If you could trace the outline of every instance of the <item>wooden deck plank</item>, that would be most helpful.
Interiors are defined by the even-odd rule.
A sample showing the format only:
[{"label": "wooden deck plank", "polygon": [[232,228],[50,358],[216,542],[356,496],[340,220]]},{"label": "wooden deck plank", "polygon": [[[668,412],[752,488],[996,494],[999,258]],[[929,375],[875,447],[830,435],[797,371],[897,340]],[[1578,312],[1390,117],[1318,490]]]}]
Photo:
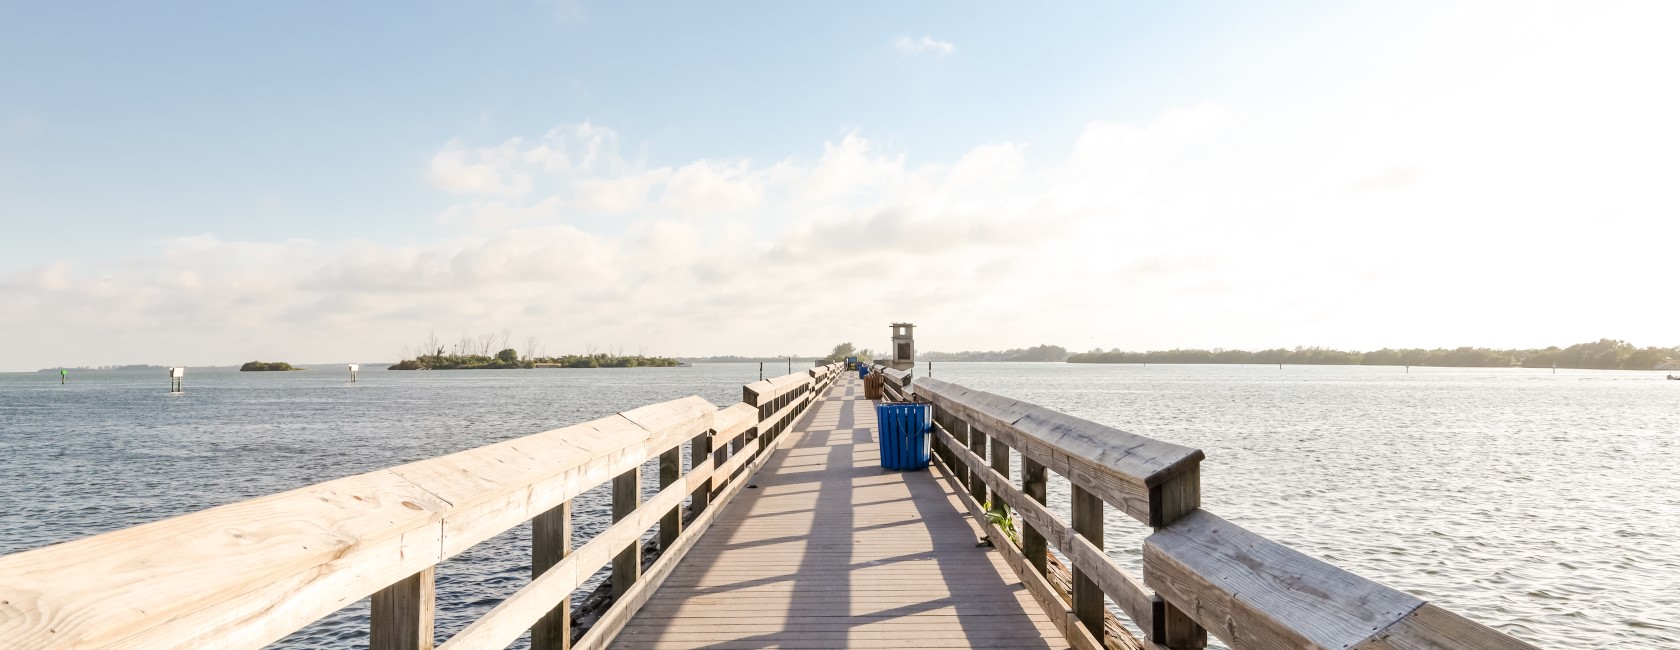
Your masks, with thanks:
[{"label": "wooden deck plank", "polygon": [[741,493],[616,638],[614,648],[828,648],[851,647],[934,648],[1067,648],[1054,625],[996,551],[975,545],[981,533],[948,485],[929,472],[896,473],[880,470],[873,403],[862,398],[862,384],[855,375],[843,375],[811,409],[759,473],[747,479],[758,487]]}]

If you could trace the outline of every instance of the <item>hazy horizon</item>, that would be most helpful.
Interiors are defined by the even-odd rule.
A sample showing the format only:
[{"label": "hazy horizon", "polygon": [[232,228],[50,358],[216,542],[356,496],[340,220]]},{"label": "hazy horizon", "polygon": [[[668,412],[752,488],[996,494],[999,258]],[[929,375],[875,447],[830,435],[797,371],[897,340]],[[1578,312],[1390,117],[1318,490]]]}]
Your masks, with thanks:
[{"label": "hazy horizon", "polygon": [[[393,364],[402,359],[372,359],[321,361],[293,361],[289,359],[260,358],[231,362],[214,362],[198,364],[198,368],[219,369],[237,368],[248,361],[286,361],[296,366],[330,366],[348,363],[373,364]],[[745,364],[761,359],[772,361],[790,359],[795,362],[805,362],[826,357],[829,353],[817,354],[769,355],[729,354],[705,355],[668,355],[673,358],[698,361],[717,358],[741,358]],[[120,364],[106,363],[84,364],[76,366],[52,365],[30,370],[0,369],[0,373],[9,372],[20,373],[45,372],[57,369],[77,369],[98,370],[111,369],[115,366],[143,366],[166,367],[173,364],[150,362],[136,362]],[[918,356],[981,354],[998,354],[1013,351],[1024,351],[1035,345],[991,350],[967,350],[957,351],[927,350],[919,352]],[[995,360],[953,359],[918,359],[938,363],[983,363],[1000,362]],[[1211,365],[1205,362],[1150,361],[1159,365]],[[1379,350],[1401,350],[1391,346],[1372,350],[1342,350],[1352,352],[1368,353]],[[1074,354],[1091,351],[1122,350],[1118,348],[1104,348],[1096,350],[1066,350]],[[1175,350],[1123,350],[1128,353],[1166,352]],[[1491,347],[1486,349],[1506,351],[1524,349],[1507,347]],[[1643,346],[1635,343],[1633,347],[1670,347],[1680,350],[1680,346]],[[1570,344],[1528,349],[1566,348]],[[1271,349],[1299,349],[1306,346],[1288,346]],[[1285,362],[1290,365],[1322,365],[1309,363]],[[1453,346],[1439,349],[1449,350],[1461,347],[1481,347],[1477,346]],[[1213,351],[1236,350],[1231,348],[1208,348]],[[890,354],[889,350],[879,350],[877,354]],[[385,369],[376,365],[365,369]],[[575,353],[561,352],[554,356]],[[1052,344],[1039,344],[1047,346],[1062,347]]]},{"label": "hazy horizon", "polygon": [[885,350],[891,321],[915,322],[918,350],[997,350],[1049,342],[1069,348],[1543,348],[1616,337],[1647,347],[1679,344],[1680,302],[1670,298],[1680,223],[1671,181],[1680,174],[1680,86],[1662,81],[1680,56],[1680,5],[1668,3],[1165,5],[1091,3],[977,8],[960,3],[760,6],[530,1],[500,4],[210,5],[189,12],[148,6],[0,6],[0,81],[0,192],[0,371],[154,362],[225,366],[226,360],[395,357],[430,331],[446,337],[510,329],[560,354],[597,346],[671,357],[723,356],[747,349],[824,351],[839,341]]}]

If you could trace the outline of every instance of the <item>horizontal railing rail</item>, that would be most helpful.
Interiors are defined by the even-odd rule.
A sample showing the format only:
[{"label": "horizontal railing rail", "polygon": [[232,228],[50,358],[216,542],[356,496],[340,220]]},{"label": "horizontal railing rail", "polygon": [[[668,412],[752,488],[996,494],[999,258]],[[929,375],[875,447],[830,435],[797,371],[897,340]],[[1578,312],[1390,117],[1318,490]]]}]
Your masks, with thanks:
[{"label": "horizontal railing rail", "polygon": [[[912,397],[935,408],[935,459],[967,492],[965,502],[1046,611],[1061,613],[1060,626],[1075,647],[1145,646],[1184,649],[1205,647],[1209,631],[1233,648],[1309,648],[1377,650],[1534,649],[1531,645],[1401,592],[1304,555],[1200,509],[1200,451],[1136,435],[1017,400],[929,378],[916,379]],[[1154,529],[1143,544],[1143,580],[1131,575],[1105,553],[1103,539],[1105,503]],[[1067,478],[1072,488],[1071,521],[1063,522],[1046,507],[1046,469]],[[1106,595],[1146,636],[1141,644],[1105,637]],[[1071,593],[1067,602],[1049,586],[1048,545],[1053,545],[1071,565]],[[994,520],[1001,504],[1024,524],[1016,541]],[[1010,450],[1020,455],[1021,483],[1011,481]],[[981,506],[988,502],[994,507],[989,517]]]},{"label": "horizontal railing rail", "polygon": [[[729,478],[757,471],[776,444],[776,433],[791,425],[838,373],[839,363],[747,385],[748,401],[720,409],[698,396],[669,401],[538,434],[6,556],[0,556],[0,646],[10,649],[65,648],[259,648],[371,595],[370,647],[376,650],[432,648],[435,571],[436,565],[502,532],[531,520],[533,581],[447,641],[444,648],[503,647],[531,629],[533,649],[564,648],[571,640],[569,596],[605,564],[612,563],[613,605],[573,647],[604,647],[746,481]],[[581,546],[572,547],[572,499],[586,490],[611,482],[613,523]],[[640,499],[642,465],[658,457],[660,492],[644,503]],[[661,555],[643,574],[641,537],[657,524]],[[681,468],[685,444],[690,450],[690,467]],[[681,516],[686,497],[691,518]]]},{"label": "horizontal railing rail", "polygon": [[871,372],[876,372],[885,377],[883,388],[887,398],[892,401],[908,401],[909,390],[914,376],[913,370],[899,370],[877,363],[872,366]]}]

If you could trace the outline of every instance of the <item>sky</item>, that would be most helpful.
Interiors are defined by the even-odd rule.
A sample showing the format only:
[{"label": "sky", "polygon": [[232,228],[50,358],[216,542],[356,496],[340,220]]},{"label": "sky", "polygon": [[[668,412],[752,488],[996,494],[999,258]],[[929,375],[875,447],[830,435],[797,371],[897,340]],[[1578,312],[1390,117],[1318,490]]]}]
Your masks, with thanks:
[{"label": "sky", "polygon": [[918,349],[949,351],[1061,345],[1073,350],[1296,347],[1546,347],[1611,337],[1646,345],[1680,345],[1679,111],[1680,3],[1119,3],[624,3],[568,2],[0,3],[0,340],[0,370],[129,363],[224,365],[255,359],[312,362],[395,359],[433,335],[445,341],[505,330],[553,355],[602,349],[673,356],[817,354],[842,341],[886,349],[892,321],[916,323]]}]

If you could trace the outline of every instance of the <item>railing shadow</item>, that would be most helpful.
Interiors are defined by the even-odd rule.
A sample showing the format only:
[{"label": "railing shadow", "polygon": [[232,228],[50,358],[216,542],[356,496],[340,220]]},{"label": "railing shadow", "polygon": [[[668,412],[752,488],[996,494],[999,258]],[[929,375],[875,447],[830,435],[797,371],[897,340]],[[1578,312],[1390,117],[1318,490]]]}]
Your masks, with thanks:
[{"label": "railing shadow", "polygon": [[[704,598],[708,606],[743,603],[727,624],[741,623],[741,634],[723,632],[696,638],[675,609],[659,614],[670,618],[646,620],[635,638],[620,637],[620,646],[679,643],[687,647],[723,649],[797,644],[801,647],[844,647],[904,639],[939,637],[945,642],[976,647],[1050,648],[1042,630],[1048,624],[1029,615],[1019,579],[1004,574],[988,549],[976,547],[977,535],[950,489],[929,472],[892,473],[881,470],[871,402],[857,396],[858,381],[840,382],[767,463],[755,479],[761,490],[734,504],[743,513],[691,560],[724,559],[733,570],[757,555],[770,570],[749,571],[750,579],[682,588],[683,594],[666,593],[668,599]],[[870,535],[893,535],[904,544],[900,549]],[[714,578],[711,565],[688,569]],[[822,458],[823,470],[811,469],[816,458]],[[759,531],[742,535],[756,523]]]}]

